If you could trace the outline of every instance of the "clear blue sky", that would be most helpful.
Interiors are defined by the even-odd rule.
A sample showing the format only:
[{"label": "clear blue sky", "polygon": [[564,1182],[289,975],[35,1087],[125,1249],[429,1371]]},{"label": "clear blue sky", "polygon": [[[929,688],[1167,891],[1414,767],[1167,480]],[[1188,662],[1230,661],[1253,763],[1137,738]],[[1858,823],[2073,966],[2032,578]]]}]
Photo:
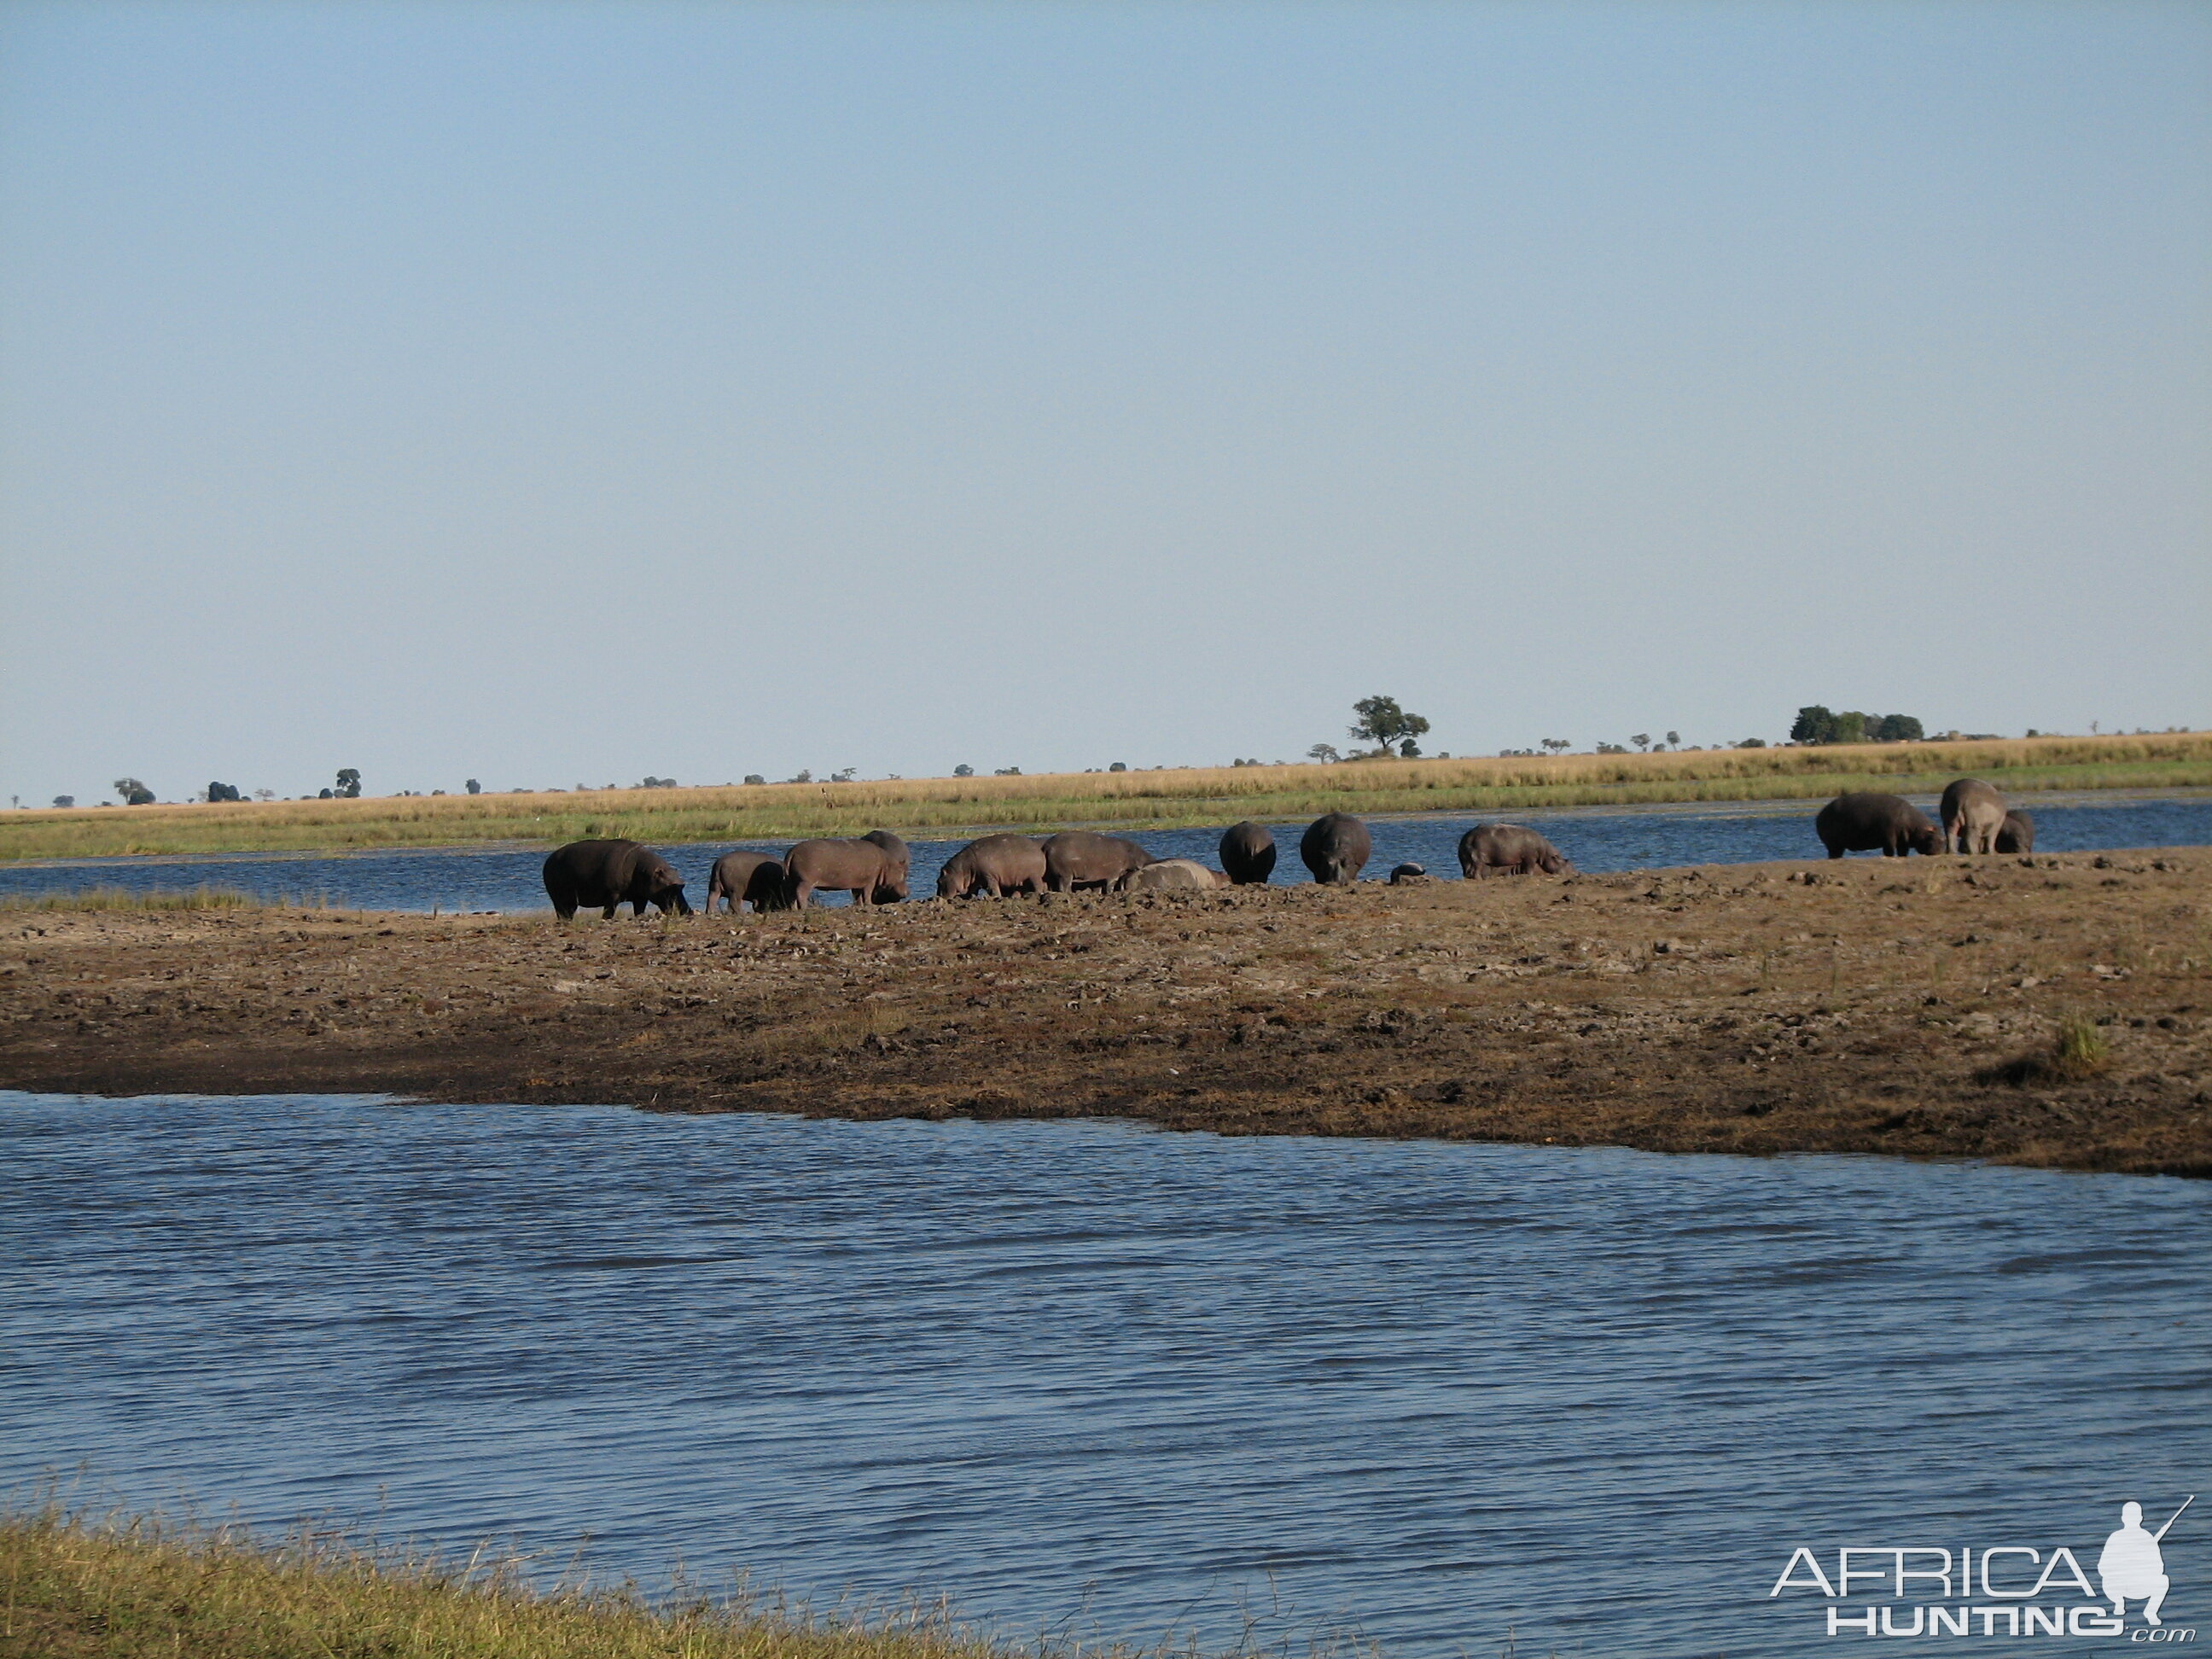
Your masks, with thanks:
[{"label": "clear blue sky", "polygon": [[370,791],[722,779],[856,766],[864,775],[1297,757],[1379,690],[1431,719],[1431,746],[1462,753],[1676,729],[1692,744],[1780,734],[1808,701],[1988,731],[2212,724],[2212,9],[2198,4],[1236,5],[17,4],[0,12],[0,648],[6,706],[0,794],[95,796],[126,772],[173,799],[215,779],[294,794],[357,766]]}]

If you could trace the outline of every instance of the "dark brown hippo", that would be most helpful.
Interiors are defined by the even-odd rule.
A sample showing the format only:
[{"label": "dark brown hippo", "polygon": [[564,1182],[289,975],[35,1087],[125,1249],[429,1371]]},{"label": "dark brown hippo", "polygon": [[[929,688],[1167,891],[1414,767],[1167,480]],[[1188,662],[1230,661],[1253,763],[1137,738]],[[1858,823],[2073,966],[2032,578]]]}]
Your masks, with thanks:
[{"label": "dark brown hippo", "polygon": [[736,849],[720,856],[711,871],[703,908],[705,915],[714,915],[718,900],[726,900],[729,912],[738,913],[749,901],[757,913],[785,908],[787,875],[784,865],[772,854]]},{"label": "dark brown hippo", "polygon": [[1995,787],[1978,779],[1963,778],[1953,781],[1943,792],[1939,810],[1945,852],[1964,854],[1990,854],[1995,852],[1997,836],[2003,824],[2007,809],[2003,797]]},{"label": "dark brown hippo", "polygon": [[1484,878],[1492,873],[1513,875],[1572,873],[1573,866],[1545,836],[1524,827],[1503,823],[1484,823],[1475,825],[1462,836],[1458,846],[1458,857],[1463,877],[1472,879]]},{"label": "dark brown hippo", "polygon": [[1089,831],[1063,831],[1046,840],[1042,846],[1047,866],[1046,882],[1050,891],[1066,892],[1085,888],[1119,890],[1133,872],[1156,861],[1154,855],[1132,841]]},{"label": "dark brown hippo", "polygon": [[888,903],[908,897],[908,861],[905,845],[888,832],[878,831],[857,839],[812,839],[797,843],[784,858],[787,899],[793,908],[805,908],[816,890],[848,891],[855,904]]},{"label": "dark brown hippo", "polygon": [[559,917],[571,920],[580,907],[601,907],[605,918],[612,919],[622,902],[632,903],[634,915],[642,915],[650,902],[664,913],[694,914],[683,895],[684,878],[664,858],[638,842],[623,839],[596,839],[570,842],[550,854],[543,868],[544,884]]},{"label": "dark brown hippo", "polygon": [[1942,832],[1919,811],[1900,797],[1881,793],[1858,792],[1844,794],[1823,807],[1816,817],[1815,829],[1831,859],[1841,859],[1847,851],[1881,850],[1886,856],[1905,857],[1910,851],[1933,855],[1942,848]]},{"label": "dark brown hippo", "polygon": [[1258,823],[1245,821],[1230,828],[1221,837],[1218,852],[1224,870],[1233,884],[1264,884],[1268,881],[1277,860],[1277,850],[1271,832]]},{"label": "dark brown hippo", "polygon": [[1996,850],[2001,854],[2027,854],[2033,852],[2035,837],[2035,826],[2032,817],[2024,811],[2014,810],[2007,812],[1996,840]]},{"label": "dark brown hippo", "polygon": [[1036,894],[1044,890],[1048,865],[1042,848],[1031,837],[1008,833],[989,835],[970,842],[945,864],[938,877],[937,891],[939,898],[967,897],[981,892],[996,899],[1012,894]]},{"label": "dark brown hippo", "polygon": [[1334,811],[1316,819],[1305,831],[1300,842],[1300,856],[1316,883],[1326,884],[1352,884],[1372,853],[1371,837],[1366,826],[1357,817]]}]

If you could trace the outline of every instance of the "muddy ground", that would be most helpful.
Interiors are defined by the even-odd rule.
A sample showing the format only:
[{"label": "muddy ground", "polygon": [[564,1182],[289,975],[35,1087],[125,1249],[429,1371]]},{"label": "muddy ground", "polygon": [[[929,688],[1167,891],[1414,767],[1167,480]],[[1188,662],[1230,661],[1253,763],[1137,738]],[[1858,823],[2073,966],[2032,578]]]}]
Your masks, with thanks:
[{"label": "muddy ground", "polygon": [[[1736,866],[1569,878],[943,903],[678,921],[431,917],[307,911],[9,913],[0,916],[0,1086],[88,1093],[382,1091],[456,1101],[627,1103],[666,1111],[779,1110],[857,1118],[1129,1116],[1180,1129],[1616,1144],[1676,1152],[1871,1152],[2112,1170],[2212,1176],[2212,848],[2089,854]],[[2089,1018],[2108,1052],[2070,1068],[2052,1063],[2062,1021]]]}]

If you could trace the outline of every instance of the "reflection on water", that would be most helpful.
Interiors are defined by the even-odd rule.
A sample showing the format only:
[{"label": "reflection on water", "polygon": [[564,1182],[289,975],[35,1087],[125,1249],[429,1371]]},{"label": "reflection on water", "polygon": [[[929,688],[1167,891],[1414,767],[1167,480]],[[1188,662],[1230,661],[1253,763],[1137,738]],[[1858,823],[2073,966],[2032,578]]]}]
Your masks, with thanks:
[{"label": "reflection on water", "polygon": [[[110,1103],[0,1095],[13,1175],[0,1196],[0,1478],[82,1461],[136,1500],[185,1492],[267,1520],[334,1512],[450,1541],[511,1532],[559,1557],[586,1529],[598,1568],[646,1575],[739,1564],[803,1594],[939,1589],[1016,1634],[1073,1615],[1141,1640],[1181,1613],[1225,1644],[1237,1594],[1360,1628],[1400,1654],[1491,1653],[1512,1626],[1526,1650],[1679,1656],[1823,1651],[1819,1616],[1765,1596],[1797,1542],[2066,1542],[2090,1560],[2119,1498],[2190,1490],[2212,1461],[2204,1286],[2212,1275],[2212,1185],[1862,1159],[1673,1158],[1617,1151],[1170,1136],[1107,1124],[874,1124],[296,1098]],[[2167,1541],[2172,1620],[2203,1623],[2212,1550],[2180,1530]]]},{"label": "reflection on water", "polygon": [[[220,883],[272,900],[318,899],[340,908],[426,911],[531,911],[549,909],[540,875],[544,850],[422,849],[317,856],[239,854],[199,859],[130,858],[0,866],[0,896],[108,884],[139,890]],[[1742,804],[1633,811],[1604,809],[1509,816],[1546,833],[1587,872],[1821,857],[1812,821],[1820,803],[1805,801],[1778,810]],[[2038,824],[2038,852],[2212,844],[2212,796],[2186,799],[2134,799],[2068,805],[2029,804]],[[1436,876],[1457,879],[1456,843],[1476,816],[1373,819],[1374,855],[1366,872],[1379,877],[1400,862],[1418,862]],[[781,853],[789,842],[669,845],[661,848],[686,876],[690,900],[703,903],[708,874],[715,859],[735,845]],[[1139,833],[1133,837],[1163,857],[1193,857],[1214,865],[1221,827]],[[933,895],[937,871],[966,841],[913,841],[913,889],[917,896]],[[1296,854],[1303,823],[1274,827],[1280,854],[1273,879],[1279,884],[1309,879]],[[1918,803],[1933,816],[1936,803],[1931,799]]]}]

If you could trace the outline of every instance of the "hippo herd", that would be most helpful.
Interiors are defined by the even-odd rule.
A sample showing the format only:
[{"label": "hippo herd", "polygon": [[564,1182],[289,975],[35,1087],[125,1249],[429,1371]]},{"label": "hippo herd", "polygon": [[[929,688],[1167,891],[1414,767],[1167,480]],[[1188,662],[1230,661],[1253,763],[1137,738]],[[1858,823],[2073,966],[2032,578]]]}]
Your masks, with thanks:
[{"label": "hippo herd", "polygon": [[1996,788],[1980,780],[1962,777],[1946,787],[1939,806],[1940,827],[1900,796],[1862,791],[1841,795],[1821,810],[1815,821],[1816,832],[1832,860],[1842,858],[1847,852],[1880,850],[1887,856],[1902,857],[1911,854],[2026,854],[2033,851],[2036,827],[2027,813],[2010,809]]},{"label": "hippo herd", "polygon": [[[1268,883],[1277,861],[1274,838],[1265,826],[1249,821],[1232,827],[1220,839],[1218,871],[1190,859],[1158,857],[1133,840],[1087,830],[1066,830],[1042,840],[1012,833],[993,833],[970,842],[944,864],[936,884],[939,898],[1003,897],[1083,890],[1120,892],[1199,890]],[[860,906],[896,902],[910,897],[908,848],[896,835],[880,829],[859,838],[803,840],[781,856],[738,849],[721,855],[709,873],[704,908],[711,915],[720,903],[732,912],[805,908],[816,892],[844,891]],[[550,854],[544,867],[544,885],[556,913],[565,921],[583,908],[599,908],[608,919],[625,902],[640,916],[652,905],[668,914],[690,915],[683,877],[665,859],[635,841],[597,838],[569,843]],[[1563,873],[1573,867],[1542,835],[1518,826],[1485,823],[1467,831],[1458,848],[1462,875]],[[1332,811],[1310,824],[1300,840],[1299,855],[1317,884],[1343,885],[1355,882],[1373,854],[1367,825],[1351,815]],[[1391,872],[1393,882],[1425,874],[1419,866],[1401,865]]]},{"label": "hippo herd", "polygon": [[[970,842],[944,865],[936,882],[939,898],[1003,897],[1087,890],[1113,892],[1198,890],[1268,883],[1278,859],[1273,836],[1265,826],[1248,820],[1225,830],[1218,843],[1219,870],[1189,859],[1157,857],[1133,840],[1087,830],[1066,830],[1044,838],[997,832]],[[908,848],[895,833],[879,830],[855,838],[802,840],[782,855],[734,850],[718,859],[708,878],[705,912],[803,908],[817,892],[842,891],[860,906],[895,902],[910,897]],[[2027,853],[2033,850],[2034,824],[2026,813],[2008,809],[2000,792],[1980,780],[1960,779],[1943,792],[1939,827],[1900,796],[1863,792],[1842,794],[1820,810],[1814,827],[1831,859],[1877,848],[1887,856],[1938,853]],[[666,913],[691,915],[682,875],[659,854],[629,840],[586,840],[559,848],[544,862],[544,884],[558,916],[567,921],[580,908],[598,908],[610,919],[625,902],[641,916],[650,904]],[[1481,823],[1465,832],[1456,851],[1465,878],[1571,873],[1574,867],[1543,835],[1519,825]],[[1317,884],[1343,885],[1354,883],[1373,854],[1368,826],[1352,815],[1331,811],[1310,824],[1300,839],[1298,854]],[[1394,882],[1425,874],[1419,865],[1400,865],[1390,874]]]}]

